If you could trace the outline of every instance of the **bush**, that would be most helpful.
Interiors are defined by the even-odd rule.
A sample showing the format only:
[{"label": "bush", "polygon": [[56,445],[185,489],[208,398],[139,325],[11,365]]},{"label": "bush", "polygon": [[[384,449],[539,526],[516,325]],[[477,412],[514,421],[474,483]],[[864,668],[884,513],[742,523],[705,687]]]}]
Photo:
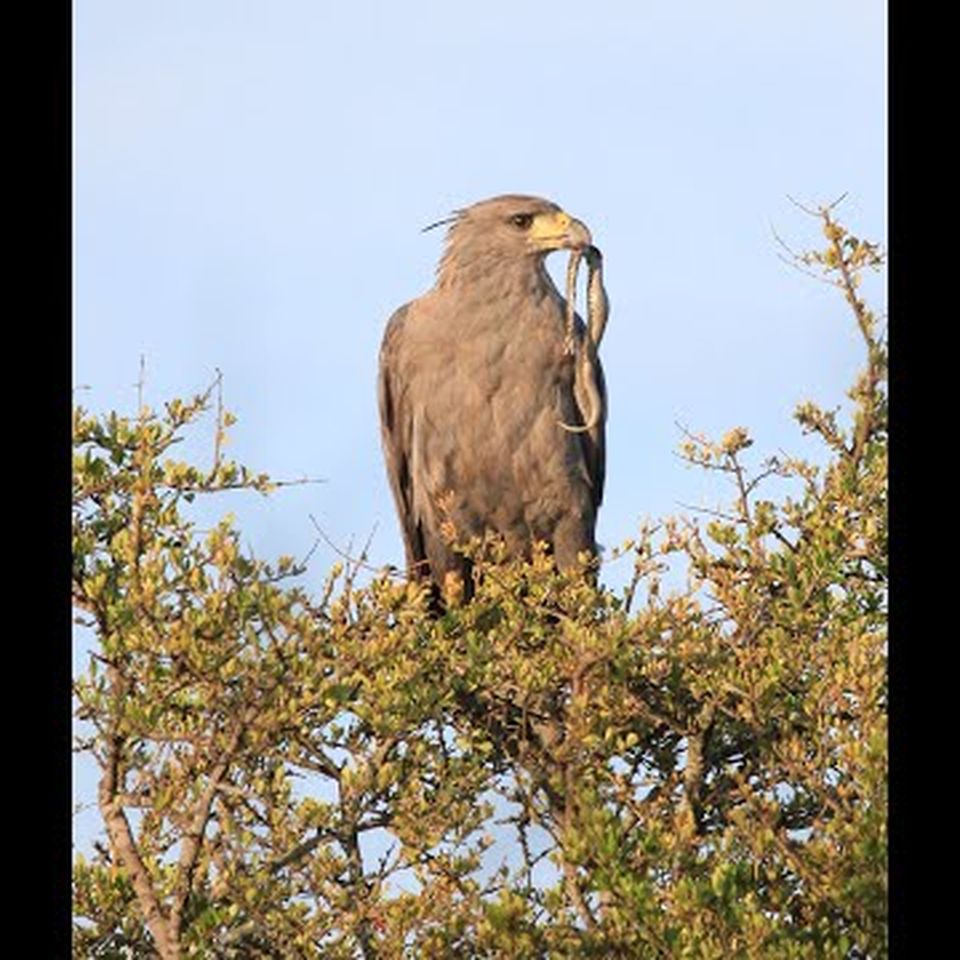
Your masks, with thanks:
[{"label": "bush", "polygon": [[[74,952],[76,957],[784,957],[886,957],[886,352],[857,286],[862,272],[882,263],[875,247],[852,236],[824,209],[825,250],[798,258],[840,287],[864,340],[866,367],[851,390],[850,422],[807,402],[796,411],[800,425],[824,444],[826,466],[786,457],[770,458],[753,474],[743,463],[750,436],[739,427],[717,442],[689,435],[682,450],[690,461],[731,478],[734,494],[729,510],[708,519],[668,518],[624,546],[635,558],[632,583],[617,595],[584,574],[558,574],[541,551],[528,563],[513,562],[489,544],[472,545],[479,582],[474,600],[432,617],[426,590],[383,572],[361,587],[356,563],[336,567],[316,598],[297,585],[298,566],[288,557],[269,565],[246,554],[229,517],[203,535],[188,517],[188,503],[238,486],[268,492],[271,482],[221,458],[228,415],[216,414],[216,461],[209,471],[171,458],[172,446],[209,408],[210,393],[129,419],[75,412],[73,601],[97,637],[87,671],[75,683],[77,714],[90,734],[79,744],[100,766],[98,801],[108,840],[92,860],[76,859]],[[667,592],[660,579],[680,558],[689,576],[685,588]],[[790,480],[793,496],[763,500],[771,477]]]}]

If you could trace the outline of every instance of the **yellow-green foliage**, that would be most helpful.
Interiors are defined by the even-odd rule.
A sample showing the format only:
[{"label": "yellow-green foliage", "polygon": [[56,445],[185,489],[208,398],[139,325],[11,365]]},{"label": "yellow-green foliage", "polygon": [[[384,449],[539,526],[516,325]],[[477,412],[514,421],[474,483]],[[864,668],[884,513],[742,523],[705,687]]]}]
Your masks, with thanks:
[{"label": "yellow-green foliage", "polygon": [[[875,319],[857,294],[859,272],[881,262],[875,248],[848,235],[824,209],[826,250],[805,258],[844,292],[865,342],[866,362],[846,418],[804,403],[797,420],[825,443],[825,466],[780,456],[751,473],[743,463],[750,436],[739,427],[716,443],[690,436],[682,448],[687,459],[732,479],[732,505],[707,521],[670,518],[630,542],[636,576],[619,596],[582,574],[558,575],[542,553],[525,565],[498,558],[496,544],[473,544],[479,581],[474,601],[431,617],[426,591],[385,573],[358,587],[355,567],[332,571],[321,596],[296,585],[300,569],[286,557],[273,567],[248,556],[230,519],[203,533],[185,516],[184,503],[237,486],[266,491],[270,482],[220,458],[224,416],[217,415],[215,465],[209,470],[171,460],[172,444],[207,409],[207,396],[128,420],[75,413],[74,603],[96,633],[95,651],[76,685],[77,712],[92,732],[85,743],[101,768],[98,798],[108,841],[95,858],[75,862],[76,957],[551,957],[830,958],[886,956],[886,354]],[[668,593],[660,578],[680,558],[688,573],[688,587]],[[772,476],[792,479],[791,499],[763,499]],[[373,854],[364,838],[386,837]]]}]

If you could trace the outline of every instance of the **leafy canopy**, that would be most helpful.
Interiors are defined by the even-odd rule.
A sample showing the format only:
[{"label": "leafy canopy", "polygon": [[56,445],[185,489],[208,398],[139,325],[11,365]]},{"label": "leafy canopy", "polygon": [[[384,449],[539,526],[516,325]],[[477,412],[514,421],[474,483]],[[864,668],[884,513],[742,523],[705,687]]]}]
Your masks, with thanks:
[{"label": "leafy canopy", "polygon": [[[359,563],[335,566],[318,597],[299,584],[302,567],[286,557],[271,565],[248,555],[230,517],[204,532],[190,516],[189,503],[236,487],[268,492],[271,483],[221,456],[229,415],[217,408],[213,466],[207,469],[173,458],[174,444],[211,408],[211,393],[129,418],[75,411],[73,601],[96,638],[87,669],[74,683],[81,749],[100,767],[97,801],[107,837],[93,859],[75,859],[75,953],[76,957],[772,957],[886,957],[886,472],[887,468],[886,353],[876,320],[858,293],[861,274],[882,262],[876,247],[851,235],[827,208],[820,210],[827,247],[795,259],[840,288],[864,341],[865,361],[845,417],[806,402],[796,411],[799,425],[823,443],[825,466],[782,455],[748,470],[749,434],[737,427],[718,442],[687,435],[681,451],[690,462],[731,480],[728,509],[649,525],[621,549],[633,556],[633,581],[616,595],[586,573],[558,574],[541,551],[527,564],[508,561],[495,543],[469,544],[479,576],[475,600],[466,605],[449,596],[445,614],[431,617],[425,589],[383,572],[359,586]],[[686,586],[668,591],[664,572],[682,561]],[[764,498],[779,477],[792,495]]]}]

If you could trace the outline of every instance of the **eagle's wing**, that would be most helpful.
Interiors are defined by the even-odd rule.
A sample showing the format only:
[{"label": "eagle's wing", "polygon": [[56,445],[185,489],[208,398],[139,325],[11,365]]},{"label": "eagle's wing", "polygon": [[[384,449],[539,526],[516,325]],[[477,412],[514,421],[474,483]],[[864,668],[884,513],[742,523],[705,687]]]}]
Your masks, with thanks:
[{"label": "eagle's wing", "polygon": [[379,362],[378,395],[382,443],[389,480],[400,520],[409,575],[421,575],[426,572],[427,560],[422,527],[415,513],[414,482],[411,468],[413,433],[413,419],[404,385],[399,378],[398,355],[403,336],[407,315],[411,305],[407,304],[395,311],[388,322],[381,348]]}]

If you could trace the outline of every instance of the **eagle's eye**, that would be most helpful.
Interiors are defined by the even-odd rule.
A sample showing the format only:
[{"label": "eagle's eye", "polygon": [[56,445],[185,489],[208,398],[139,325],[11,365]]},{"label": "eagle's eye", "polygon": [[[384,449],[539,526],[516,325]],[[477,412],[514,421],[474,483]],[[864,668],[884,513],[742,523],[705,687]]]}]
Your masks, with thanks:
[{"label": "eagle's eye", "polygon": [[523,230],[529,228],[533,220],[533,215],[528,213],[519,213],[512,215],[509,219],[510,223],[516,227]]}]

